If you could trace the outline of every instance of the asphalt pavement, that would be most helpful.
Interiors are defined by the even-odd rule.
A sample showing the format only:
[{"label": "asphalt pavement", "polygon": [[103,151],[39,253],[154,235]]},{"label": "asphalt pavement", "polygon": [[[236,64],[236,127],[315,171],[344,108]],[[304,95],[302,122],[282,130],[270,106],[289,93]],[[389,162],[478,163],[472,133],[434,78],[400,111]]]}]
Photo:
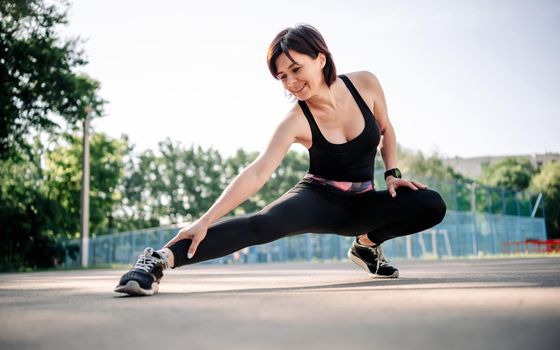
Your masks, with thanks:
[{"label": "asphalt pavement", "polygon": [[0,349],[73,349],[341,349],[560,349],[560,258],[547,258],[485,259],[418,261],[404,260],[392,262],[400,268],[400,278],[390,280],[373,280],[351,262],[325,262],[239,265],[193,265],[165,272],[159,294],[151,297],[126,297],[111,291],[125,270],[95,270],[0,274]]}]

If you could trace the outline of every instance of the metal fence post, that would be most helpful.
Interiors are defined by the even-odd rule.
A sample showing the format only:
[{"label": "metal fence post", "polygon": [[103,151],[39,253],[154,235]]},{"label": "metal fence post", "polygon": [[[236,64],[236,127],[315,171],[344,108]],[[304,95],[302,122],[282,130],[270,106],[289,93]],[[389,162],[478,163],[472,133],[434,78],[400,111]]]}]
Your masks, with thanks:
[{"label": "metal fence post", "polygon": [[112,231],[109,235],[109,244],[108,242],[109,249],[108,256],[109,264],[112,264],[113,262],[113,253],[114,235]]},{"label": "metal fence post", "polygon": [[474,255],[478,255],[477,235],[476,214],[476,185],[475,183],[471,183],[471,206],[472,228],[472,239],[473,253]]},{"label": "metal fence post", "polygon": [[516,190],[515,194],[515,198],[517,214],[516,219],[516,233],[517,237],[520,237],[521,235],[521,222],[520,217],[521,213],[519,200],[518,196],[518,192]]},{"label": "metal fence post", "polygon": [[129,255],[129,259],[127,260],[132,260],[135,255],[136,249],[136,236],[134,233],[130,233],[131,239],[131,246]]},{"label": "metal fence post", "polygon": [[406,253],[406,257],[409,259],[412,258],[412,244],[411,237],[412,236],[408,235],[406,236],[405,237]]},{"label": "metal fence post", "polygon": [[490,190],[487,188],[485,188],[486,192],[487,200],[487,208],[488,218],[490,222],[490,226],[492,239],[492,248],[493,254],[496,254],[497,250],[496,243],[496,234],[495,229],[494,218],[492,214],[492,203]]},{"label": "metal fence post", "polygon": [[433,229],[429,232],[431,232],[431,239],[432,249],[432,253],[434,256],[439,258],[438,248],[437,247],[437,242],[436,231],[437,230]]},{"label": "metal fence post", "polygon": [[335,244],[336,256],[337,260],[342,260],[343,256],[342,247],[342,236],[337,236],[339,235],[335,236],[336,240],[335,239]]}]

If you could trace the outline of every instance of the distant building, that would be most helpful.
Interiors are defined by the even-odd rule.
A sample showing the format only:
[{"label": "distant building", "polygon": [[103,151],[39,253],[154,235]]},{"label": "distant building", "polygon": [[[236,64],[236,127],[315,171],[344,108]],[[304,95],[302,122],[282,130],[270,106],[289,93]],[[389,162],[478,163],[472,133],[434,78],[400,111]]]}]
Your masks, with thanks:
[{"label": "distant building", "polygon": [[459,158],[459,157],[443,159],[444,164],[451,166],[456,171],[472,179],[478,179],[482,174],[482,165],[486,163],[491,164],[497,163],[506,158],[522,158],[530,160],[534,166],[538,166],[550,161],[560,161],[560,153],[547,153],[545,154],[520,155],[490,156],[467,158]]}]

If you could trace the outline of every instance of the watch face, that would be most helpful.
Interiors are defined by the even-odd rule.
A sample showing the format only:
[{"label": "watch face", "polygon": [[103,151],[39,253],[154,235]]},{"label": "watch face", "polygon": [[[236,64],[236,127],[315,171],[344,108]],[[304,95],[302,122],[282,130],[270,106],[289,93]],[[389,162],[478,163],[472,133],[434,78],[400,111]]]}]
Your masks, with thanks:
[{"label": "watch face", "polygon": [[402,178],[402,176],[400,170],[398,168],[394,168],[385,172],[385,179],[388,176],[394,176],[396,178]]}]

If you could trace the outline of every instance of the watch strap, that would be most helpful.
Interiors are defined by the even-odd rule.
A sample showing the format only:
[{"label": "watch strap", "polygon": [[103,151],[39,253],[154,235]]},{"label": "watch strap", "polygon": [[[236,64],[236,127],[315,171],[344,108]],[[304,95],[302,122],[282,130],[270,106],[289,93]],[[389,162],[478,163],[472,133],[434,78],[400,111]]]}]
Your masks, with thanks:
[{"label": "watch strap", "polygon": [[396,178],[402,178],[402,176],[400,170],[397,168],[393,168],[386,171],[385,170],[384,176],[385,180],[388,176],[393,176]]}]

